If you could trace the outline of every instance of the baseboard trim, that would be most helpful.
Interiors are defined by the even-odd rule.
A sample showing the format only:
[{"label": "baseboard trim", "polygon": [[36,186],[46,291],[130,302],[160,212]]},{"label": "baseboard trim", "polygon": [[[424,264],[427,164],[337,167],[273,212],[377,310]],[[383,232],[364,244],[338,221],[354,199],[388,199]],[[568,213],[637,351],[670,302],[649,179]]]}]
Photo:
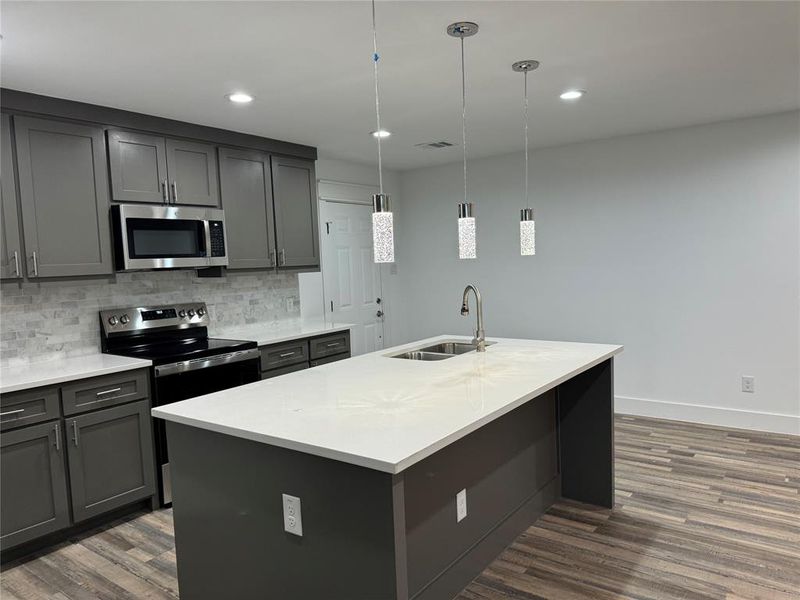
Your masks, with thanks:
[{"label": "baseboard trim", "polygon": [[625,414],[692,422],[704,424],[785,434],[800,435],[800,415],[761,412],[704,405],[700,405],[624,396],[615,396],[615,412]]}]

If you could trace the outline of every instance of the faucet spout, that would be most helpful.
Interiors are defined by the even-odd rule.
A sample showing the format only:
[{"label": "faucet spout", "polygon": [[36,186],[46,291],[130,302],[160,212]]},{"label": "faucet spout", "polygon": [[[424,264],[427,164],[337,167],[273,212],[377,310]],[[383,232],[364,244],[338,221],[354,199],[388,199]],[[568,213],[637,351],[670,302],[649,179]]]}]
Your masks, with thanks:
[{"label": "faucet spout", "polygon": [[472,343],[476,345],[477,352],[485,352],[486,347],[483,317],[482,298],[480,292],[475,285],[469,284],[464,290],[462,300],[461,315],[466,317],[469,313],[469,292],[472,291],[475,296],[477,308],[477,323],[474,337]]}]

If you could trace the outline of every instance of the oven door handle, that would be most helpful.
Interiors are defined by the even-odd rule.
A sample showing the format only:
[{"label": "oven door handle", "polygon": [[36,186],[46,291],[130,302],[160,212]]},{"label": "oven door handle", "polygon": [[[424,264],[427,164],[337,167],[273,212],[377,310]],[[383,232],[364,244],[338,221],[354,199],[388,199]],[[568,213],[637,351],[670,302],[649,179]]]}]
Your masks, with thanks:
[{"label": "oven door handle", "polygon": [[154,369],[156,378],[192,371],[220,366],[260,358],[260,351],[256,348],[234,352],[213,356],[155,366]]}]

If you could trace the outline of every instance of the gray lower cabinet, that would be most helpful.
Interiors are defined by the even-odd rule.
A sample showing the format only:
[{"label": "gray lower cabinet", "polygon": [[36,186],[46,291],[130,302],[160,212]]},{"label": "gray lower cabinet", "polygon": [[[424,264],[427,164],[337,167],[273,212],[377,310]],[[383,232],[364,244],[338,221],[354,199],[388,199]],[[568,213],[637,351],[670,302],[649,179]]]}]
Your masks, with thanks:
[{"label": "gray lower cabinet", "polygon": [[269,156],[262,153],[235,149],[219,148],[220,184],[222,205],[225,210],[228,234],[228,252],[229,260],[228,269],[267,268],[276,266],[276,255],[274,231],[274,212],[271,177],[271,169]]},{"label": "gray lower cabinet", "polygon": [[152,430],[147,401],[139,401],[134,403],[67,418],[65,422],[67,435],[68,460],[74,521],[79,522],[105,512],[151,496],[155,491],[153,464]]},{"label": "gray lower cabinet", "polygon": [[26,542],[69,526],[67,487],[63,455],[64,443],[60,428],[60,420],[31,426],[3,433],[0,443],[0,469],[3,481],[0,491],[2,506],[0,513],[0,546],[4,549]]},{"label": "gray lower cabinet", "polygon": [[105,138],[102,127],[16,116],[14,122],[24,242],[27,254],[27,273],[29,277],[83,276],[113,273],[110,235],[108,187]]},{"label": "gray lower cabinet", "polygon": [[217,168],[217,151],[215,146],[196,142],[166,138],[167,169],[169,176],[171,203],[180,204],[219,207],[219,188]]},{"label": "gray lower cabinet", "polygon": [[273,156],[271,160],[276,234],[279,267],[315,267],[320,265],[318,227],[317,198],[314,162],[301,159]]},{"label": "gray lower cabinet", "polygon": [[23,274],[23,260],[17,203],[17,187],[16,176],[13,164],[11,128],[11,121],[9,115],[3,114],[0,124],[0,158],[2,162],[0,166],[0,226],[2,230],[0,240],[0,279],[8,279],[21,278]]},{"label": "gray lower cabinet", "polygon": [[219,206],[219,197],[216,146],[192,141],[180,140],[144,133],[113,129],[108,131],[108,149],[111,180],[112,199],[117,202],[166,203],[180,205]]},{"label": "gray lower cabinet", "polygon": [[108,130],[108,141],[109,162],[111,178],[112,200],[122,202],[166,203],[168,199],[168,181],[165,138],[142,133],[119,130]]}]

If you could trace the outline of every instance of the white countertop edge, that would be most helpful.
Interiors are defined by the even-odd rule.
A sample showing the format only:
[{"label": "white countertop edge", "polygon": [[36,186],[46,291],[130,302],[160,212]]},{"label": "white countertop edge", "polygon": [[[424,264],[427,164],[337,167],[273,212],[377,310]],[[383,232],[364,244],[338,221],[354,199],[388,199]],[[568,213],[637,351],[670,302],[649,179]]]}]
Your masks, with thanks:
[{"label": "white countertop edge", "polygon": [[[104,355],[127,360],[131,363],[88,368],[84,371],[72,371],[43,378],[5,385],[0,383],[0,394],[4,394],[75,381],[150,367],[153,361],[145,359],[130,358],[113,355]],[[37,363],[31,363],[21,368],[40,368],[57,367],[61,360],[55,361],[44,361]],[[65,360],[74,360],[79,361],[83,357],[73,357]],[[13,370],[15,367],[4,367],[3,370]]]},{"label": "white countertop edge", "polygon": [[[622,352],[624,347],[619,346],[576,369],[526,394],[520,398],[433,443],[424,449],[395,463],[374,459],[314,445],[253,432],[221,425],[170,413],[161,413],[157,407],[151,411],[153,416],[177,423],[223,434],[230,435],[255,442],[264,443],[317,456],[368,468],[391,474],[398,474],[438,451],[535,398],[547,392],[575,376],[588,370]],[[419,341],[392,349],[400,352],[403,347],[419,345]],[[449,339],[455,336],[437,336],[428,340]]]},{"label": "white countertop edge", "polygon": [[300,322],[296,328],[281,326],[274,327],[274,334],[270,327],[255,325],[216,330],[211,337],[244,339],[256,342],[259,347],[302,339],[351,329],[356,325],[351,323],[327,324],[322,322],[309,324]]}]

